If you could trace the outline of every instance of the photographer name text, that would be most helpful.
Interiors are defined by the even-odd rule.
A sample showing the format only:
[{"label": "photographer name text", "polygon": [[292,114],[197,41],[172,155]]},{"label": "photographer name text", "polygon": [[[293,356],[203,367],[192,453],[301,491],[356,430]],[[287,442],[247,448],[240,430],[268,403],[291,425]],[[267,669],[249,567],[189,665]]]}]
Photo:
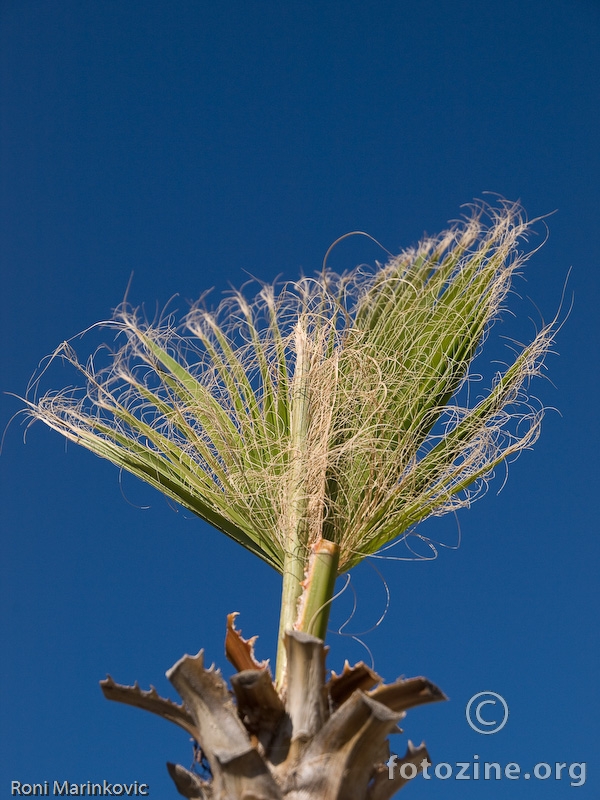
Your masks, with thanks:
[{"label": "photographer name text", "polygon": [[150,796],[149,784],[136,781],[129,783],[113,783],[106,780],[99,782],[88,781],[81,783],[72,782],[67,780],[63,781],[46,781],[35,783],[29,783],[13,780],[11,784],[11,796],[86,796],[90,797],[115,796],[127,797],[138,796]]}]

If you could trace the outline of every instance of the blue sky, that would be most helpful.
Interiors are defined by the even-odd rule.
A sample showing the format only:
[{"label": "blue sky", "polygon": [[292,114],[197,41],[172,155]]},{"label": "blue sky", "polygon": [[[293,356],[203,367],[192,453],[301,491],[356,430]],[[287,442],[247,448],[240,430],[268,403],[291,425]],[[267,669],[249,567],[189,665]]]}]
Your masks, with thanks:
[{"label": "blue sky", "polygon": [[[510,467],[508,483],[499,494],[501,475],[472,510],[428,522],[422,532],[447,546],[432,563],[377,561],[352,573],[359,611],[343,631],[360,632],[374,625],[385,608],[385,580],[392,596],[384,622],[362,637],[382,677],[424,674],[444,688],[451,702],[418,710],[406,718],[405,733],[416,742],[425,738],[435,762],[515,761],[530,769],[536,762],[587,762],[587,780],[577,796],[598,797],[598,632],[597,416],[600,21],[598,0],[358,2],[104,2],[5,0],[0,9],[1,108],[2,428],[22,406],[9,392],[22,395],[39,361],[64,340],[103,318],[121,301],[133,271],[130,301],[153,312],[168,302],[181,312],[211,286],[215,295],[254,276],[265,281],[317,271],[331,242],[349,230],[364,229],[393,253],[444,227],[466,203],[490,191],[521,202],[531,217],[548,214],[549,239],[525,269],[499,334],[527,338],[559,309],[564,288],[573,306],[548,363],[550,381],[536,381],[533,392],[550,408],[539,443]],[[0,794],[7,797],[11,780],[143,780],[158,799],[176,796],[163,763],[168,759],[189,765],[192,751],[184,733],[141,712],[104,701],[97,683],[108,671],[120,682],[155,686],[174,697],[163,674],[183,653],[205,648],[208,659],[226,667],[223,652],[225,616],[236,609],[245,635],[260,634],[258,656],[274,657],[279,577],[261,563],[131,478],[35,424],[26,438],[17,418],[5,433],[2,455],[2,758]],[[416,781],[403,792],[411,798],[561,798],[576,789],[563,781]],[[511,707],[508,725],[494,737],[476,734],[465,722],[465,704],[484,689],[499,692]],[[376,245],[352,238],[336,248],[332,265],[340,270],[386,257]],[[329,667],[370,657],[364,647],[348,636],[332,634]],[[352,607],[348,592],[332,614],[333,629],[343,624]]]}]

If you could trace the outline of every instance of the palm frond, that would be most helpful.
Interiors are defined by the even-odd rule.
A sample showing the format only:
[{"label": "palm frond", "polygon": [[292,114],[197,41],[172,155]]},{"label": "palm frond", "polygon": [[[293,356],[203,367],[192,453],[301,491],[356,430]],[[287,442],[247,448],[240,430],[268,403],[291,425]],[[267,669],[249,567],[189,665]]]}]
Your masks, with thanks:
[{"label": "palm frond", "polygon": [[538,434],[542,412],[530,410],[525,396],[529,378],[539,373],[553,336],[553,325],[544,327],[476,403],[462,407],[459,402],[472,362],[501,311],[514,274],[528,257],[518,249],[530,226],[517,206],[504,202],[495,209],[475,206],[467,219],[435,238],[428,238],[371,273],[361,268],[341,275],[325,270],[318,277],[261,289],[252,302],[235,292],[213,314],[201,305],[191,309],[180,329],[144,322],[136,312],[123,306],[105,326],[115,332],[118,345],[104,370],[80,361],[68,343],[56,353],[83,375],[85,387],[28,399],[29,414],[91,451],[146,481],[283,572],[292,552],[300,581],[310,549],[323,535],[340,546],[339,570],[345,570],[406,532],[425,517],[468,505],[498,463],[532,444]]}]

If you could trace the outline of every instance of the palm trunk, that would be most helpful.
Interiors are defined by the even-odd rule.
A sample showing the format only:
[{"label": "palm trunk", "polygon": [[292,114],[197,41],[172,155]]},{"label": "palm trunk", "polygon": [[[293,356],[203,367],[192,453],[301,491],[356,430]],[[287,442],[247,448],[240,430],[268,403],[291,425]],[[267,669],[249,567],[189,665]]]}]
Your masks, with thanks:
[{"label": "palm trunk", "polygon": [[179,793],[190,800],[387,800],[421,769],[428,756],[425,746],[413,747],[409,740],[405,756],[396,760],[393,771],[386,766],[390,753],[387,738],[411,707],[445,699],[443,693],[425,678],[402,679],[385,686],[377,675],[362,663],[350,668],[347,662],[342,673],[326,679],[324,641],[300,631],[287,631],[285,638],[287,657],[287,680],[281,695],[275,688],[268,667],[255,661],[251,643],[244,640],[234,626],[234,615],[229,616],[225,653],[238,671],[231,679],[232,693],[217,669],[204,667],[202,650],[196,657],[184,656],[166,674],[184,702],[181,706],[159,697],[155,690],[143,691],[138,687],[119,686],[110,677],[101,683],[105,697],[151,711],[183,727],[192,736],[207,765],[205,778],[179,765],[167,764]]}]

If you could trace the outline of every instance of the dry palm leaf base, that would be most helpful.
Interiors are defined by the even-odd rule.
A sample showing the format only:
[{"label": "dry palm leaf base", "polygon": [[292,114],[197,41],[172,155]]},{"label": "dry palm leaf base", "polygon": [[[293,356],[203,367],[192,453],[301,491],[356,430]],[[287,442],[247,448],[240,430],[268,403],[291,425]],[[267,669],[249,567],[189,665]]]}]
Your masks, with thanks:
[{"label": "dry palm leaf base", "polygon": [[[300,631],[288,631],[285,637],[288,667],[286,685],[280,695],[275,688],[267,663],[254,660],[253,639],[246,641],[234,627],[235,613],[228,616],[226,655],[237,671],[231,678],[232,693],[217,668],[204,668],[203,650],[195,656],[184,655],[166,674],[184,702],[180,705],[161,698],[153,687],[148,691],[116,684],[110,677],[101,682],[103,693],[109,699],[146,709],[184,728],[192,736],[208,779],[177,764],[166,765],[179,793],[190,800],[388,800],[407,782],[407,770],[395,769],[391,780],[386,763],[390,756],[388,734],[399,732],[398,724],[409,708],[446,699],[443,693],[425,678],[399,679],[388,686],[362,662],[351,668],[347,661],[341,674],[326,679],[325,661],[326,649],[322,640]],[[418,774],[429,755],[423,743],[416,747],[409,741],[405,756],[396,762],[398,767],[411,763],[410,775]]]}]

